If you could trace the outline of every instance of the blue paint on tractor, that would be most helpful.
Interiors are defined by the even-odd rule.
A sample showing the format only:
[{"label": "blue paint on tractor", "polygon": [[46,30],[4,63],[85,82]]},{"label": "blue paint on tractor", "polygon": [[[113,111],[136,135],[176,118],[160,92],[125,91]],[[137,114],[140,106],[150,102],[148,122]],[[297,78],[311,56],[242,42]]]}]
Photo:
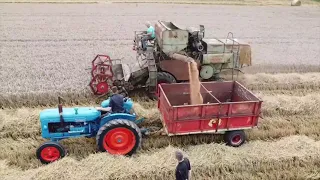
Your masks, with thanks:
[{"label": "blue paint on tractor", "polygon": [[[62,112],[63,122],[61,122],[58,108],[54,109],[47,109],[40,112],[41,133],[43,138],[51,139],[53,141],[60,141],[58,140],[74,137],[80,137],[84,136],[89,137],[95,137],[100,127],[112,120],[117,119],[123,119],[135,122],[135,123],[140,122],[140,120],[136,122],[137,117],[135,113],[129,114],[130,113],[104,113],[100,111],[93,107],[77,107],[75,108],[62,108]],[[133,106],[131,99],[126,99],[126,102],[124,102],[124,106],[127,112],[130,112]],[[103,107],[108,107],[109,99],[102,102],[101,105]]]},{"label": "blue paint on tractor", "polygon": [[108,100],[104,100],[101,104],[101,108],[102,107],[104,108],[109,107],[110,99],[106,99]]},{"label": "blue paint on tractor", "polygon": [[[75,119],[81,120],[92,121],[96,120],[97,118],[101,116],[101,112],[96,109],[97,108],[91,107],[80,107],[78,108],[63,108],[63,115],[62,113],[65,122],[71,122],[75,121]],[[40,120],[48,120],[52,122],[60,122],[60,118],[58,109],[56,108],[54,109],[47,109],[40,112]]]}]

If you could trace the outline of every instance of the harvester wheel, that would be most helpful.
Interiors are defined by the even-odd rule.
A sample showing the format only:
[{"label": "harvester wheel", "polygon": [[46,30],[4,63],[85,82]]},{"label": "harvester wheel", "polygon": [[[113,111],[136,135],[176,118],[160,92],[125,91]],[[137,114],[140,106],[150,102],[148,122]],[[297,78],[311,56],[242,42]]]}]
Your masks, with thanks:
[{"label": "harvester wheel", "polygon": [[174,77],[170,74],[166,72],[158,72],[157,75],[157,80],[158,84],[163,83],[175,83],[176,81],[175,77]]},{"label": "harvester wheel", "polygon": [[142,136],[141,132],[139,128],[135,123],[128,120],[122,119],[117,119],[109,122],[102,126],[99,130],[96,136],[96,140],[98,148],[98,150],[103,152],[107,152],[111,154],[122,155],[126,155],[130,156],[135,153],[137,149],[141,147]]},{"label": "harvester wheel", "polygon": [[[172,83],[176,83],[176,81],[175,77],[170,74],[166,72],[158,72],[157,75],[157,87],[158,89],[158,85],[162,83],[168,83],[168,84]],[[150,99],[157,100],[157,95],[154,93],[149,93],[149,95]]]},{"label": "harvester wheel", "polygon": [[239,147],[240,146],[244,143],[246,138],[245,134],[243,130],[239,130],[235,131],[231,131],[227,132],[226,133],[224,137],[224,139],[227,145],[235,147]]},{"label": "harvester wheel", "polygon": [[51,141],[50,142],[46,142],[44,143],[37,149],[36,154],[37,158],[42,162],[40,163],[47,164],[53,162],[59,159],[64,157],[65,155],[65,150],[60,143]]}]

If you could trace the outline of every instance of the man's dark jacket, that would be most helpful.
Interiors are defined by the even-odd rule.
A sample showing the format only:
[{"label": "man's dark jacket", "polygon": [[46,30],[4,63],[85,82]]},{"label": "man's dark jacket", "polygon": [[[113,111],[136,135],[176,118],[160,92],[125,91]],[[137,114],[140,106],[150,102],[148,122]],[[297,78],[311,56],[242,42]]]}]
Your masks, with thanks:
[{"label": "man's dark jacket", "polygon": [[125,111],[124,106],[123,108],[124,100],[124,96],[120,94],[113,94],[110,98],[109,107],[110,105],[112,113],[124,113]]},{"label": "man's dark jacket", "polygon": [[181,162],[180,161],[176,168],[176,174],[175,172],[176,178],[176,180],[184,180],[188,179],[188,167],[186,162],[184,161]]}]

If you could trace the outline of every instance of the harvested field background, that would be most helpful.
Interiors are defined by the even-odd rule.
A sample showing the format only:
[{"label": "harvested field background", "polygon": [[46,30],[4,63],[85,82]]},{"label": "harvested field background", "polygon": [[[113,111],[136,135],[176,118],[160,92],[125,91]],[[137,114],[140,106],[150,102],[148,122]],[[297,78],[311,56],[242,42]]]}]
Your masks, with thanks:
[{"label": "harvested field background", "polygon": [[[0,4],[0,153],[0,179],[80,179],[84,177],[91,179],[173,179],[175,166],[173,154],[175,149],[180,148],[186,152],[192,163],[194,179],[320,179],[320,114],[318,110],[320,106],[320,40],[319,7],[259,7],[225,6],[130,4]],[[197,135],[176,137],[154,136],[144,138],[142,149],[132,158],[116,157],[103,153],[96,153],[95,139],[81,138],[62,141],[69,154],[66,158],[46,166],[39,163],[35,156],[35,151],[44,140],[41,136],[38,113],[43,109],[57,106],[57,95],[62,95],[66,101],[66,106],[97,106],[102,100],[92,96],[87,86],[90,80],[89,70],[90,62],[96,54],[108,54],[113,58],[123,58],[124,63],[133,63],[135,57],[132,47],[133,30],[145,30],[144,21],[149,20],[154,23],[158,19],[174,21],[187,26],[205,25],[207,38],[214,36],[225,38],[228,32],[232,31],[235,37],[250,43],[252,47],[254,65],[244,70],[246,74],[238,76],[238,80],[260,97],[263,101],[262,114],[258,128],[246,131],[248,142],[239,148],[233,148],[223,145],[221,136],[207,135]],[[138,114],[148,119],[141,126],[161,126],[156,102],[148,101],[142,97],[133,97],[136,103],[134,108]]]},{"label": "harvested field background", "polygon": [[[0,4],[1,11],[0,44],[2,48],[1,55],[1,66],[2,76],[0,84],[1,97],[5,93],[31,93],[35,92],[40,93],[75,91],[83,92],[87,87],[91,78],[89,74],[90,63],[97,54],[107,54],[114,58],[123,59],[124,63],[132,63],[136,59],[132,46],[134,30],[145,30],[144,21],[149,20],[153,23],[159,19],[173,21],[185,26],[197,26],[204,23],[206,30],[206,37],[218,37],[225,38],[230,31],[234,33],[234,37],[249,43],[252,47],[254,67],[247,68],[249,72],[257,72],[271,71],[276,68],[278,72],[298,71],[303,72],[315,71],[319,73],[320,65],[318,58],[320,54],[319,50],[320,28],[318,19],[320,12],[318,7],[255,7],[188,5],[110,4],[80,4],[76,5],[62,4]],[[158,13],[154,13],[152,7],[156,7]],[[309,33],[303,33],[307,27]],[[137,69],[137,64],[132,69]]]},{"label": "harvested field background", "polygon": [[[166,0],[0,0],[0,3],[74,3],[79,4],[84,3],[88,4],[89,3],[139,3],[147,3],[168,4],[195,4],[216,5],[249,5],[254,6],[275,5],[285,5],[287,6],[291,4],[291,0],[263,0],[265,1],[257,0],[204,0],[174,0],[170,1]],[[319,6],[318,0],[304,0],[302,4],[304,5],[313,6]]]}]

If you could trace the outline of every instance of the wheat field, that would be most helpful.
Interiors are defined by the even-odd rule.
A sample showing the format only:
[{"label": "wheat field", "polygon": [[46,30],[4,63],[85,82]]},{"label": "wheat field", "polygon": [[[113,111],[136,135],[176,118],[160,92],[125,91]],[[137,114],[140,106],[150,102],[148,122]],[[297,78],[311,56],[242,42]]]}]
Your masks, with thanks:
[{"label": "wheat field", "polygon": [[[173,179],[173,173],[175,162],[173,156],[174,149],[182,148],[190,158],[194,168],[194,178],[199,179],[234,179],[277,179],[281,177],[288,179],[316,179],[320,177],[318,166],[320,162],[320,143],[320,114],[316,112],[320,107],[320,93],[316,82],[312,81],[307,83],[305,79],[319,74],[298,74],[302,82],[297,82],[297,87],[292,84],[282,85],[263,83],[270,81],[276,82],[287,76],[298,76],[294,74],[283,74],[283,76],[267,74],[256,74],[266,79],[257,78],[262,82],[252,78],[253,74],[244,75],[245,82],[264,102],[262,109],[263,119],[260,119],[259,128],[246,131],[248,142],[241,147],[236,149],[224,146],[221,136],[215,135],[193,135],[177,137],[157,136],[146,137],[143,142],[142,147],[132,158],[117,157],[102,153],[97,153],[94,139],[81,138],[64,140],[62,144],[68,151],[68,156],[60,161],[44,166],[35,158],[35,151],[38,146],[45,141],[41,136],[38,116],[40,111],[46,107],[31,107],[7,108],[0,110],[0,147],[2,151],[0,155],[1,167],[5,179],[13,179],[22,177],[40,179],[69,178],[74,179],[86,175],[94,179],[106,178],[111,179]],[[156,107],[156,102],[146,101],[140,97],[135,97],[136,103],[134,107],[137,114],[147,119],[141,126],[162,126],[159,117],[159,113]],[[96,103],[85,103],[81,106],[94,106]],[[107,172],[100,174],[92,170]],[[75,176],[72,172],[82,172]],[[66,171],[65,166],[72,167]]]},{"label": "wheat field", "polygon": [[[192,169],[192,179],[203,180],[243,180],[277,179],[320,180],[320,92],[319,35],[320,27],[316,26],[319,15],[319,8],[303,7],[296,8],[284,7],[252,7],[183,5],[99,4],[94,5],[82,4],[73,5],[31,4],[0,4],[0,89],[0,178],[6,180],[60,179],[155,180],[173,180],[176,163],[173,152],[180,148],[190,158]],[[139,28],[149,17],[152,21],[163,19],[178,21],[191,25],[201,23],[206,24],[208,36],[224,36],[230,30],[251,44],[253,51],[253,66],[244,69],[244,74],[240,73],[237,80],[263,100],[262,116],[256,129],[246,130],[247,140],[241,147],[233,148],[225,145],[221,135],[192,135],[172,137],[156,135],[143,138],[142,147],[131,157],[113,156],[109,154],[97,152],[95,138],[85,138],[67,139],[60,142],[68,152],[66,157],[54,163],[43,165],[37,159],[35,153],[40,144],[47,141],[41,137],[39,114],[43,109],[57,107],[59,95],[63,97],[65,107],[84,106],[98,106],[104,98],[93,97],[88,85],[90,78],[89,66],[92,59],[96,54],[108,54],[113,58],[123,58],[125,63],[133,64],[134,54],[131,49],[133,31]],[[147,118],[141,125],[142,127],[162,126],[156,101],[152,101],[138,93],[131,96],[135,103],[134,108],[138,116]],[[158,11],[160,15],[154,15],[154,8]],[[308,28],[308,32],[301,33],[302,29]]]}]

